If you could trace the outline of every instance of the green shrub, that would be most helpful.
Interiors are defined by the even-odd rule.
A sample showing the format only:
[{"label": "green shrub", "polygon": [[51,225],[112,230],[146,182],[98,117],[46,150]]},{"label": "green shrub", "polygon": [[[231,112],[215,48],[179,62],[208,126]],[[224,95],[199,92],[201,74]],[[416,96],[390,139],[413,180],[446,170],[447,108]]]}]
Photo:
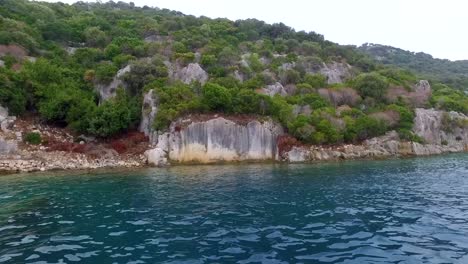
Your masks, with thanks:
[{"label": "green shrub", "polygon": [[215,84],[211,83],[207,83],[203,88],[203,103],[212,111],[218,111],[227,112],[231,109],[232,103],[232,96],[228,89],[222,86]]},{"label": "green shrub", "polygon": [[309,85],[313,88],[322,88],[326,87],[327,83],[327,79],[324,75],[320,74],[305,74],[305,75],[303,79],[304,83],[310,84]]},{"label": "green shrub", "polygon": [[113,64],[109,62],[101,62],[97,67],[95,71],[95,76],[96,78],[99,82],[107,84],[111,82],[116,74],[118,70],[118,68]]},{"label": "green shrub", "polygon": [[101,137],[108,137],[117,134],[135,126],[139,120],[141,108],[134,98],[129,98],[127,94],[122,90],[118,89],[116,97],[105,102],[96,108],[94,112],[90,113],[88,118],[89,124],[88,132],[93,135]]},{"label": "green shrub", "polygon": [[21,114],[26,110],[27,96],[24,87],[18,79],[18,76],[14,73],[0,68],[0,105],[7,107],[9,109],[9,113],[14,115]]},{"label": "green shrub", "polygon": [[383,100],[386,91],[389,85],[386,78],[377,73],[373,72],[374,73],[367,73],[361,74],[352,81],[352,86],[359,92],[361,96],[366,97],[371,97],[379,100]]},{"label": "green shrub", "polygon": [[27,132],[24,138],[24,141],[29,144],[36,145],[38,145],[42,143],[42,141],[40,133],[34,132],[29,132],[28,134]]},{"label": "green shrub", "polygon": [[[206,107],[201,103],[200,98],[196,95],[191,86],[179,83],[172,86],[158,87],[152,89],[156,89],[156,93],[159,98],[159,110],[154,122],[153,127],[157,130],[161,131],[167,128],[173,120],[187,113],[192,113],[204,111]],[[152,88],[154,84],[153,82],[148,88]]]},{"label": "green shrub", "polygon": [[386,109],[395,111],[399,113],[400,118],[398,123],[397,128],[401,129],[410,130],[412,129],[415,115],[413,111],[408,107],[396,105],[393,104],[388,106],[387,105]]},{"label": "green shrub", "polygon": [[346,128],[344,137],[347,141],[352,142],[361,141],[367,139],[385,134],[387,130],[387,126],[384,121],[378,120],[374,118],[367,116],[363,116],[358,118],[353,122],[349,122]]}]

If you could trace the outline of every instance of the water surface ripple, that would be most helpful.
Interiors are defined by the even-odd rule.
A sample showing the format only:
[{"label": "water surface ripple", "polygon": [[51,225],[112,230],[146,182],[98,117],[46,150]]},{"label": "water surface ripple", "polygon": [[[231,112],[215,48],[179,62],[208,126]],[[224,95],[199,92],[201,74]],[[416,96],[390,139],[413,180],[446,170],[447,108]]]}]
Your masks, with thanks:
[{"label": "water surface ripple", "polygon": [[49,173],[0,177],[0,263],[262,263],[468,263],[468,155],[450,155],[430,158],[399,160],[350,162],[327,164],[299,165],[264,164],[260,165],[186,166],[163,169],[146,169],[130,172],[103,172],[91,174],[76,173],[72,174]]}]

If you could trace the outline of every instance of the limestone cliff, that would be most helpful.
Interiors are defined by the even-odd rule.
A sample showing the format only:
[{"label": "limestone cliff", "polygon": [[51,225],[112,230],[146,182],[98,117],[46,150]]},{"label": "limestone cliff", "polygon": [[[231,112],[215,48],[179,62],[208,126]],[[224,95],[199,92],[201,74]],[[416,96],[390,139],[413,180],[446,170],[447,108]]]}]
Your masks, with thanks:
[{"label": "limestone cliff", "polygon": [[156,165],[163,165],[167,159],[179,163],[211,163],[227,161],[264,160],[272,160],[277,159],[278,155],[277,144],[277,137],[283,133],[282,127],[270,120],[263,121],[253,120],[243,123],[236,122],[222,117],[212,117],[214,118],[202,121],[180,120],[172,124],[169,132],[159,136],[157,146],[153,149],[147,152],[149,162]]},{"label": "limestone cliff", "polygon": [[154,120],[158,111],[158,100],[154,90],[152,89],[145,94],[144,95],[142,109],[142,113],[140,125],[139,127],[139,131],[142,132],[147,136],[151,137],[154,132],[152,128]]},{"label": "limestone cliff", "polygon": [[227,118],[212,116],[203,120],[181,119],[172,124],[169,131],[160,135],[156,141],[156,147],[146,152],[149,164],[161,166],[171,161],[178,163],[210,163],[228,161],[267,160],[274,160],[290,162],[302,162],[330,160],[395,157],[399,156],[426,155],[468,151],[468,117],[460,113],[439,111],[431,109],[416,109],[413,132],[423,139],[424,143],[408,142],[401,141],[397,133],[393,130],[383,136],[367,140],[357,146],[352,144],[336,146],[309,146],[297,144],[284,148],[279,137],[284,134],[281,126],[269,120],[265,121],[251,120],[242,122],[232,121]]}]

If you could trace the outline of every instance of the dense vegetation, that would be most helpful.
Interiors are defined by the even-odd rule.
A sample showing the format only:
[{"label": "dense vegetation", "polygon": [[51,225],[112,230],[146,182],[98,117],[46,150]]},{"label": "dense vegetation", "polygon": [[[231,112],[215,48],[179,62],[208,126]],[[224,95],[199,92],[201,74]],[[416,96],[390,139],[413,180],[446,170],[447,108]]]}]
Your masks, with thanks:
[{"label": "dense vegetation", "polygon": [[[0,104],[8,107],[11,113],[19,115],[29,112],[38,113],[45,121],[70,127],[78,132],[106,137],[137,127],[141,114],[143,94],[153,88],[160,106],[154,125],[157,130],[164,130],[176,118],[188,113],[204,113],[247,114],[272,117],[283,124],[293,136],[307,143],[324,144],[355,142],[383,134],[390,129],[397,129],[404,138],[416,140],[411,132],[414,107],[423,105],[468,113],[468,100],[465,94],[434,81],[432,98],[415,103],[410,92],[418,77],[406,70],[381,65],[354,47],[338,45],[313,32],[297,32],[283,24],[270,25],[254,19],[235,21],[188,16],[177,12],[146,7],[139,7],[121,2],[64,4],[35,2],[23,0],[0,0],[0,54],[5,66],[0,68]],[[184,67],[191,63],[198,63],[208,75],[208,81],[185,83],[170,77],[171,67]],[[120,77],[124,84],[110,100],[99,98],[98,87],[111,83],[118,70],[130,64],[132,70]],[[347,77],[341,82],[332,84],[319,70],[334,63],[352,66]],[[288,93],[271,96],[259,92],[263,87],[280,83]],[[394,98],[389,96],[390,91],[400,91]]]},{"label": "dense vegetation", "polygon": [[389,65],[395,65],[402,68],[413,71],[419,74],[424,78],[442,82],[455,88],[462,90],[468,91],[468,60],[452,61],[445,59],[437,59],[428,54],[421,52],[411,52],[389,46],[374,44],[365,44],[358,48],[364,52],[375,58],[381,63]]}]

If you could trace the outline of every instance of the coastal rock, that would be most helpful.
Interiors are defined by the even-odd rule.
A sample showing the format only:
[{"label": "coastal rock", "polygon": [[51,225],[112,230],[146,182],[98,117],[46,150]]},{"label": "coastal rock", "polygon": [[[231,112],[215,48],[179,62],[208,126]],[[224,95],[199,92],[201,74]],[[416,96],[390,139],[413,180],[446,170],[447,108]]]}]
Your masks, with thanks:
[{"label": "coastal rock", "polygon": [[165,133],[161,135],[159,135],[157,144],[155,148],[146,151],[145,154],[148,164],[156,166],[165,166],[169,164],[168,159],[169,144],[169,140],[170,134],[169,133]]},{"label": "coastal rock", "polygon": [[5,155],[12,154],[16,153],[18,149],[18,145],[17,141],[13,140],[6,140],[2,137],[0,137],[0,155]]},{"label": "coastal rock", "polygon": [[9,132],[16,119],[16,117],[14,116],[9,116],[9,113],[7,108],[0,106],[0,128],[2,132]]},{"label": "coastal rock", "polygon": [[304,148],[298,147],[293,147],[287,154],[287,160],[292,163],[298,163],[307,161],[311,159],[310,154],[311,154],[310,151]]},{"label": "coastal rock", "polygon": [[282,155],[285,161],[292,162],[323,161],[351,159],[374,158],[380,158],[403,155],[401,154],[406,152],[407,146],[400,143],[398,135],[395,131],[391,131],[383,136],[367,140],[360,145],[345,145],[337,147],[309,146],[304,146],[294,147],[286,153]]},{"label": "coastal rock", "polygon": [[429,144],[453,146],[460,145],[468,145],[468,117],[463,114],[455,112],[447,112],[430,109],[417,108],[415,111],[415,117],[413,129],[414,133],[424,139],[425,143]]},{"label": "coastal rock", "polygon": [[166,162],[161,156],[167,153],[168,160],[180,163],[188,163],[192,162],[203,163],[210,163],[228,161],[259,160],[272,160],[276,159],[278,154],[276,143],[277,137],[283,133],[282,127],[270,120],[263,121],[251,120],[244,124],[237,123],[222,117],[218,117],[203,121],[180,120],[171,124],[170,132],[162,135],[158,139],[158,143],[156,147],[146,153],[149,163],[155,165],[160,165]]}]

